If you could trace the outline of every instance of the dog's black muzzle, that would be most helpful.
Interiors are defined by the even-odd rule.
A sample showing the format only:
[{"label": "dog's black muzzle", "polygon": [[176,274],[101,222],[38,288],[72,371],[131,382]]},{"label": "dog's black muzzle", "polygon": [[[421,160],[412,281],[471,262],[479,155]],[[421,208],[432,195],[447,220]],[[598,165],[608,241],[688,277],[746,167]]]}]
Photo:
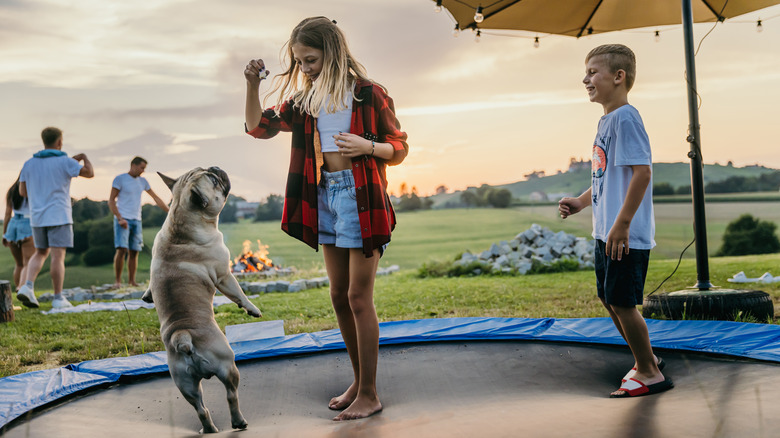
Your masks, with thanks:
[{"label": "dog's black muzzle", "polygon": [[214,184],[222,187],[224,196],[227,197],[231,187],[230,181],[227,173],[218,167],[214,166],[208,168],[207,171]]}]

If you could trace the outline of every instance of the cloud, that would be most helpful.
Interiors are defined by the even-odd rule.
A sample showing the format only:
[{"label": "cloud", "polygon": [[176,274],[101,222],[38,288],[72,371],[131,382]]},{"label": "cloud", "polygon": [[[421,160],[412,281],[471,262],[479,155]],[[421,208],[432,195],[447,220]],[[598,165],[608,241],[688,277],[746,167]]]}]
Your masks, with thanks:
[{"label": "cloud", "polygon": [[402,116],[443,115],[456,113],[498,110],[512,108],[567,105],[577,103],[581,103],[583,99],[580,92],[576,97],[573,93],[529,93],[527,94],[508,94],[496,96],[495,99],[480,101],[455,102],[447,104],[416,107],[402,107],[397,110],[397,115]]},{"label": "cloud", "polygon": [[[581,84],[584,55],[597,44],[620,42],[633,47],[639,60],[637,85],[631,94],[659,145],[653,155],[665,157],[685,129],[685,89],[681,31],[676,27],[664,30],[661,42],[654,43],[652,32],[619,32],[578,39],[550,36],[535,50],[531,39],[484,34],[478,45],[469,31],[452,38],[453,23],[446,13],[434,14],[432,1],[293,0],[284,2],[248,2],[244,0],[159,0],[140,2],[109,0],[0,0],[0,117],[4,122],[0,145],[0,178],[11,183],[23,161],[40,146],[39,131],[48,124],[63,128],[68,152],[86,152],[96,165],[97,178],[74,183],[74,191],[106,198],[111,177],[126,170],[133,155],[148,158],[151,169],[177,174],[198,166],[220,165],[228,169],[236,191],[254,200],[283,190],[289,158],[289,134],[261,142],[243,135],[245,81],[241,74],[248,59],[263,58],[274,74],[281,71],[280,51],[294,26],[306,16],[323,15],[336,19],[347,36],[353,55],[366,66],[370,77],[388,87],[412,148],[408,159],[391,173],[426,192],[419,181],[456,186],[467,173],[481,179],[557,166],[558,154],[589,140],[601,108],[588,103]],[[710,35],[697,58],[698,81],[704,104],[702,116],[709,151],[727,140],[745,145],[739,153],[779,161],[778,151],[760,139],[775,137],[772,107],[780,98],[780,88],[772,86],[780,77],[780,58],[771,55],[780,32],[772,19],[758,35],[753,24],[726,23]],[[541,145],[532,156],[495,161],[495,156],[513,157],[529,145]],[[746,120],[739,127],[722,121],[735,114]],[[776,16],[780,7],[774,7],[761,16]]]}]

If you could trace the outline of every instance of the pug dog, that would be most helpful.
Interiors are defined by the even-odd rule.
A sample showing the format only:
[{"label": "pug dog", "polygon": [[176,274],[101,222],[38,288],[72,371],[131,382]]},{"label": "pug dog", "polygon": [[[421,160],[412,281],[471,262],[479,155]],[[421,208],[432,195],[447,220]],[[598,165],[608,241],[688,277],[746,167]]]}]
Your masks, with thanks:
[{"label": "pug dog", "polygon": [[230,182],[226,173],[217,167],[196,168],[174,180],[157,172],[171,190],[173,197],[168,215],[161,229],[155,237],[152,255],[149,287],[143,298],[146,302],[154,302],[159,318],[161,336],[167,352],[169,370],[173,380],[186,400],[195,408],[203,427],[201,433],[219,432],[203,402],[201,380],[216,376],[225,385],[233,429],[245,429],[248,425],[239,408],[238,394],[239,372],[236,366],[234,353],[214,318],[213,298],[217,289],[253,317],[261,317],[261,312],[245,295],[229,268],[229,251],[223,242],[223,236],[217,227],[219,215],[226,201],[230,188]]}]

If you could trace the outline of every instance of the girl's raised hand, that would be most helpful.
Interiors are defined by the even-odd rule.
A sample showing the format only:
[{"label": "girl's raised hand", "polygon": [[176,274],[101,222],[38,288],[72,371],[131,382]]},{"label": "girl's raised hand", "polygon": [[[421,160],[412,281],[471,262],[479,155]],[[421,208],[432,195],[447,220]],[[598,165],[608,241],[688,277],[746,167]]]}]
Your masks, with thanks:
[{"label": "girl's raised hand", "polygon": [[336,144],[339,148],[339,152],[343,156],[352,158],[363,155],[370,155],[372,151],[371,142],[363,137],[350,133],[343,132],[333,136]]},{"label": "girl's raised hand", "polygon": [[244,75],[248,82],[254,85],[258,85],[267,75],[267,74],[260,75],[260,72],[266,68],[262,59],[254,59],[249,61],[244,71]]}]

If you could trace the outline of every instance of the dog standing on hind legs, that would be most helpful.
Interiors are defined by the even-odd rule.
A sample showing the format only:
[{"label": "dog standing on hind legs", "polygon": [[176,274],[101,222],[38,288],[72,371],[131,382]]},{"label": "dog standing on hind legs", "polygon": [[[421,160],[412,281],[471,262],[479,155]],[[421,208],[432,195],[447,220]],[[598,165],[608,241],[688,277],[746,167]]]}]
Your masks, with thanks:
[{"label": "dog standing on hind legs", "polygon": [[217,376],[226,389],[232,427],[236,429],[244,429],[248,426],[239,408],[238,392],[239,372],[236,366],[234,353],[214,318],[213,298],[217,289],[253,317],[261,317],[261,312],[245,295],[229,268],[229,252],[217,227],[219,215],[226,201],[230,188],[230,183],[227,174],[216,166],[207,169],[197,168],[175,179],[159,174],[172,191],[173,197],[167,218],[154,240],[149,288],[143,296],[144,301],[154,302],[160,323],[160,332],[166,349],[170,374],[183,396],[196,410],[203,427],[201,433],[219,432],[203,402],[201,380]]}]

